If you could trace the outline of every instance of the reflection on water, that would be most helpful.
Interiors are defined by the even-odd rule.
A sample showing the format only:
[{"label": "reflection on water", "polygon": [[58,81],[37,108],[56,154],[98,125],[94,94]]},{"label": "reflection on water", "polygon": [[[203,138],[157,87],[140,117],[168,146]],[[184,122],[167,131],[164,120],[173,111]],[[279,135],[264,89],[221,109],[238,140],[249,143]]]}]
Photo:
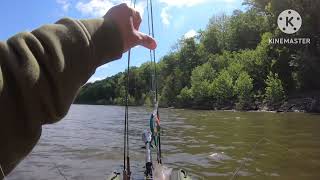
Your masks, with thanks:
[{"label": "reflection on water", "polygon": [[[243,164],[238,173],[238,179],[272,179],[276,177],[280,179],[320,179],[320,116],[300,113],[279,114],[271,113],[254,113],[200,111],[186,110],[160,109],[163,130],[162,143],[165,164],[174,168],[182,168],[186,170],[196,179],[230,179],[236,168]],[[73,105],[69,113],[64,120],[54,125],[44,126],[41,139],[33,151],[9,176],[8,180],[63,180],[54,165],[55,163],[69,179],[82,180],[103,180],[112,170],[121,170],[123,159],[123,134],[124,108],[116,106],[95,106]],[[144,152],[142,148],[141,134],[144,129],[148,128],[149,111],[143,107],[130,107],[129,111],[130,127],[130,153],[133,173],[135,178],[142,176],[144,163]]]}]

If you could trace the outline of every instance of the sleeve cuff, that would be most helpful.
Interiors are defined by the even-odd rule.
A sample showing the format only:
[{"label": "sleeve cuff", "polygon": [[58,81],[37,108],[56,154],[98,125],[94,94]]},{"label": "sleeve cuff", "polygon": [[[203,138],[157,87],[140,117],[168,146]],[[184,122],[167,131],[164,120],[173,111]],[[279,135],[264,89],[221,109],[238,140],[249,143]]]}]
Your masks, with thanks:
[{"label": "sleeve cuff", "polygon": [[123,51],[123,41],[119,30],[116,24],[110,20],[108,20],[101,18],[97,18],[99,19],[80,20],[84,25],[89,35],[89,40],[91,40],[91,43],[93,55],[97,61],[97,62],[99,66],[114,60],[119,59],[122,57]]}]

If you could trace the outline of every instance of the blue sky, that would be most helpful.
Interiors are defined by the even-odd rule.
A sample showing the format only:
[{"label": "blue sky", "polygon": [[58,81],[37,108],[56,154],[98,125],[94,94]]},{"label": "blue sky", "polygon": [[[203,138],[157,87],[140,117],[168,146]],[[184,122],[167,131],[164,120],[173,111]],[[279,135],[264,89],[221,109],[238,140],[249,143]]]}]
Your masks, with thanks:
[{"label": "blue sky", "polygon": [[[53,23],[62,17],[81,18],[79,19],[99,17],[103,16],[108,9],[114,5],[120,3],[129,1],[117,0],[30,0],[26,1],[16,0],[2,0],[0,8],[0,22],[1,26],[0,35],[0,40],[4,41],[13,35],[21,31],[30,31],[44,24]],[[199,30],[205,28],[211,16],[224,13],[231,14],[236,9],[245,9],[241,5],[243,0],[153,0],[154,4],[154,12],[155,34],[158,43],[157,54],[157,61],[166,54],[171,51],[173,45],[180,39],[186,36],[193,36]],[[107,64],[97,69],[95,74],[91,77],[90,81],[99,80],[117,73],[124,70],[126,66],[127,55],[125,53],[122,59]],[[132,65],[138,66],[149,60],[148,50],[141,47],[137,47],[132,50]],[[140,31],[147,33],[147,25],[146,0],[137,0],[137,8],[142,14],[143,20]]]}]

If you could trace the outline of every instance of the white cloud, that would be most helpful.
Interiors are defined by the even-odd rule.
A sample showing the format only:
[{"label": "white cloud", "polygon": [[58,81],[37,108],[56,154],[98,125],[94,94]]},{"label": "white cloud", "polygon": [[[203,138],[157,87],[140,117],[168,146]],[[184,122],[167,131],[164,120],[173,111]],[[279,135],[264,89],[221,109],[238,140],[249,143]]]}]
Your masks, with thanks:
[{"label": "white cloud", "polygon": [[[76,9],[86,16],[99,17],[100,17],[106,14],[107,11],[112,7],[118,4],[122,3],[126,3],[129,5],[130,5],[130,1],[128,0],[125,1],[121,0],[88,0],[86,1],[81,1],[76,4]],[[144,10],[146,6],[145,2],[138,2],[136,5],[135,9],[140,12],[141,16],[143,16]]]},{"label": "white cloud", "polygon": [[160,0],[160,2],[165,4],[169,7],[180,7],[178,8],[185,7],[191,7],[205,2],[208,0]]},{"label": "white cloud", "polygon": [[223,0],[227,3],[235,3],[237,1],[235,0]]},{"label": "white cloud", "polygon": [[193,29],[189,30],[184,36],[184,38],[188,39],[186,38],[192,38],[198,35],[198,33]]},{"label": "white cloud", "polygon": [[112,2],[104,0],[90,0],[90,1],[85,3],[83,2],[78,2],[76,5],[76,9],[78,9],[82,14],[91,16],[100,17],[104,15],[114,4]]},{"label": "white cloud", "polygon": [[169,10],[174,7],[180,8],[187,7],[191,7],[197,5],[198,5],[207,1],[209,0],[159,0],[161,4],[162,3],[165,4],[165,7],[162,9],[161,14],[162,23],[165,25],[169,25],[170,23],[171,15],[169,14]]},{"label": "white cloud", "polygon": [[102,78],[93,76],[86,82],[89,83],[94,83],[94,82],[102,80]]},{"label": "white cloud", "polygon": [[170,24],[170,19],[171,17],[168,13],[168,6],[167,8],[163,8],[161,12],[161,16],[162,22],[163,24],[168,25]]},{"label": "white cloud", "polygon": [[57,3],[62,6],[63,11],[67,12],[68,11],[71,4],[68,0],[56,0]]},{"label": "white cloud", "polygon": [[161,12],[161,16],[162,22],[164,25],[168,25],[170,24],[170,20],[172,17],[169,12],[172,8],[187,8],[196,6],[201,4],[208,3],[225,3],[230,5],[231,4],[236,3],[236,0],[159,0],[160,3],[164,4],[164,7]]}]

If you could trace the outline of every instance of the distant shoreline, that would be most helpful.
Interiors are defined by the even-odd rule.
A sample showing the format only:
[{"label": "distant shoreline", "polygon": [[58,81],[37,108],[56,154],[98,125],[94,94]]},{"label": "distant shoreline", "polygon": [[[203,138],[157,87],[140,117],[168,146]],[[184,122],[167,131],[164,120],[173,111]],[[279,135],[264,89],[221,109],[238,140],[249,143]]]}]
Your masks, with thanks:
[{"label": "distant shoreline", "polygon": [[[260,104],[253,106],[247,108],[247,109],[243,110],[239,110],[234,107],[236,106],[228,106],[217,108],[212,108],[197,106],[199,107],[163,107],[161,108],[176,109],[180,109],[201,110],[209,110],[224,111],[245,112],[273,112],[271,113],[288,112],[309,113],[320,113],[320,98],[315,98],[306,97],[302,98],[295,98],[289,99],[283,103],[281,103],[277,105],[268,105],[260,103]],[[90,104],[74,103],[77,105],[110,105],[121,106],[123,105],[112,104],[108,104],[88,103]],[[132,105],[135,106],[145,106],[143,105]]]}]

